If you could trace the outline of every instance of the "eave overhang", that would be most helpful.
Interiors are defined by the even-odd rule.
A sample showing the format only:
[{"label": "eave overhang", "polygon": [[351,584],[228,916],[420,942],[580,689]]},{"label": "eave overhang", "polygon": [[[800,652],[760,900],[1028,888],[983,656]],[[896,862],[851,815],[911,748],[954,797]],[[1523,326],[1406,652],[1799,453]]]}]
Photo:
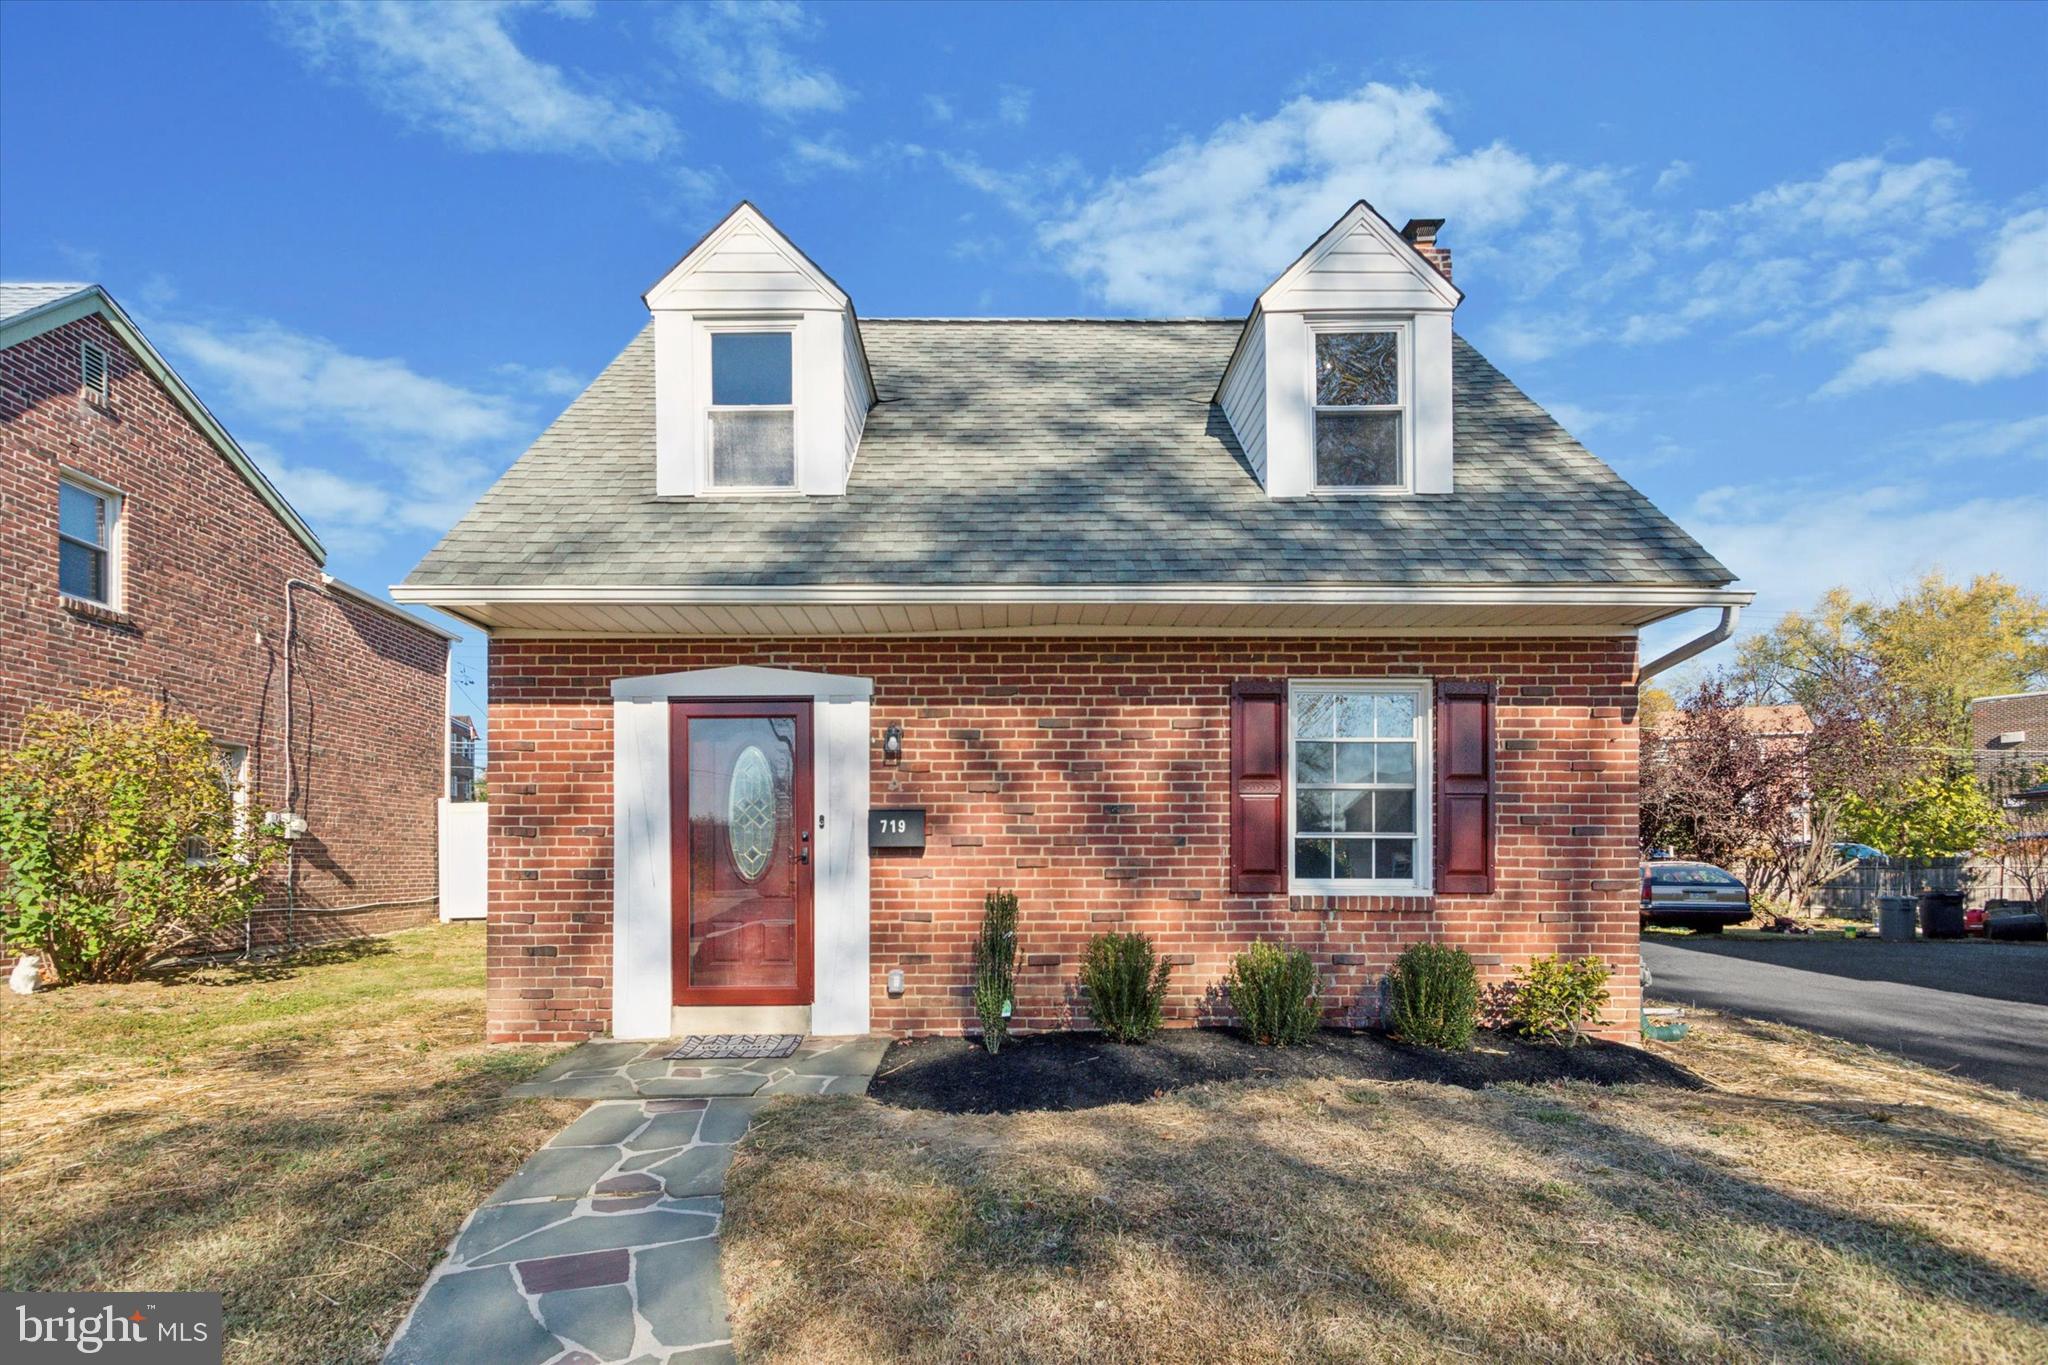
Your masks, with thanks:
[{"label": "eave overhang", "polygon": [[432,607],[497,636],[764,636],[1099,635],[1250,635],[1553,636],[1625,634],[1698,608],[1748,604],[1754,594],[1728,588],[1656,585],[1349,585],[1276,588],[1261,585],[903,586],[878,585],[720,586],[456,586],[401,584],[391,590],[396,601]]}]

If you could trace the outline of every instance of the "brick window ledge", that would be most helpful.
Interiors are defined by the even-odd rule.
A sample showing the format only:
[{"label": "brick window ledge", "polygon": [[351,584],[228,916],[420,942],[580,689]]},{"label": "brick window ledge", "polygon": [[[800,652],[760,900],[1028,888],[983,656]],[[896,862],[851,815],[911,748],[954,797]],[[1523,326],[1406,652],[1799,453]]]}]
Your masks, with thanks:
[{"label": "brick window ledge", "polygon": [[65,595],[60,595],[61,604],[68,613],[93,622],[131,631],[138,629],[137,621],[129,613],[86,600]]}]

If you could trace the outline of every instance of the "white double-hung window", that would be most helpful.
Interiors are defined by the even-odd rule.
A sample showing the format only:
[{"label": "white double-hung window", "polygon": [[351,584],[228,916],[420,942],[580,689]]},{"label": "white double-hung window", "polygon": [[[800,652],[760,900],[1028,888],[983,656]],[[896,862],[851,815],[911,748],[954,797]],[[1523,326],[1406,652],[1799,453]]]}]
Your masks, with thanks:
[{"label": "white double-hung window", "polygon": [[118,603],[120,568],[117,559],[119,527],[123,499],[110,488],[67,475],[60,478],[58,492],[58,573],[60,590],[65,596],[111,608]]},{"label": "white double-hung window", "polygon": [[710,336],[710,404],[708,412],[709,487],[720,490],[790,490],[796,487],[795,407],[793,397],[793,332],[788,329],[756,329],[714,330]]},{"label": "white double-hung window", "polygon": [[1429,891],[1429,689],[1421,682],[1296,682],[1289,687],[1289,734],[1291,890],[1304,894],[1415,894]]},{"label": "white double-hung window", "polygon": [[1408,387],[1404,326],[1319,326],[1313,333],[1314,397],[1314,485],[1320,491],[1398,491],[1408,486]]}]

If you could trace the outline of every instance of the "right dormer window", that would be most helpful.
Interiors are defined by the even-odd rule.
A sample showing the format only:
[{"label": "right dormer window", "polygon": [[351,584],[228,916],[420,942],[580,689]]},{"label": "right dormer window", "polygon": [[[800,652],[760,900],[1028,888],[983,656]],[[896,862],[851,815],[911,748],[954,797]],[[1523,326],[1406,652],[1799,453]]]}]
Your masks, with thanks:
[{"label": "right dormer window", "polygon": [[710,337],[711,399],[709,414],[710,486],[723,490],[789,490],[796,485],[793,388],[793,334],[789,329],[713,331]]},{"label": "right dormer window", "polygon": [[1405,486],[1404,436],[1406,421],[1402,328],[1346,326],[1317,329],[1314,335],[1315,397],[1314,442],[1315,485],[1320,491],[1395,491]]}]

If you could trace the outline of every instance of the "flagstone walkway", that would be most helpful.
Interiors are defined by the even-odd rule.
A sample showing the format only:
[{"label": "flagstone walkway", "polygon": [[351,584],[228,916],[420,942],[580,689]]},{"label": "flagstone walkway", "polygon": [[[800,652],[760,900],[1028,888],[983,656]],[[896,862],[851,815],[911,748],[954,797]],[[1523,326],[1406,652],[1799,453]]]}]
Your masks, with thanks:
[{"label": "flagstone walkway", "polygon": [[509,1094],[593,1099],[595,1103],[537,1153],[467,1219],[384,1356],[386,1365],[690,1365],[733,1359],[717,1247],[725,1170],[756,1109],[778,1094],[864,1093],[889,1039],[808,1039],[788,1059],[670,1062],[661,1057],[676,1044],[595,1042],[576,1049]]}]

